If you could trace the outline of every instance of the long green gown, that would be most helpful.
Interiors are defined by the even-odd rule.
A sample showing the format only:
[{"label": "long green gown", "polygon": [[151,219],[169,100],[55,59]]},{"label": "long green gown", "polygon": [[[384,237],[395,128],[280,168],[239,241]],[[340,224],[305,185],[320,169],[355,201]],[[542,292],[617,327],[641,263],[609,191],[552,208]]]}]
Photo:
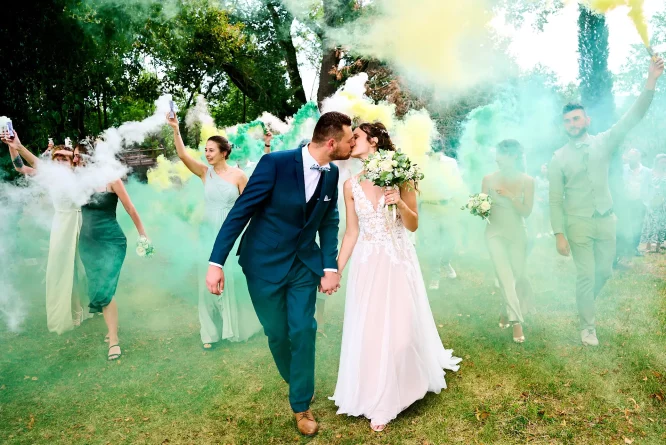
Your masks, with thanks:
[{"label": "long green gown", "polygon": [[118,196],[111,192],[103,192],[93,194],[89,203],[82,207],[83,221],[79,244],[80,254],[88,279],[88,287],[90,302],[90,312],[101,312],[112,300],[115,295],[122,267],[127,252],[127,240],[116,218],[116,210],[118,202]]},{"label": "long green gown", "polygon": [[205,220],[201,227],[201,239],[202,254],[199,290],[199,316],[201,327],[200,331],[202,343],[215,343],[221,340],[240,341],[246,340],[262,328],[257,317],[249,295],[245,278],[240,267],[234,249],[224,265],[225,279],[225,286],[223,294],[218,296],[209,293],[205,285],[205,272],[208,268],[208,259],[216,237],[225,219],[239,196],[238,187],[220,177],[210,166],[205,176],[204,187],[206,214]]}]

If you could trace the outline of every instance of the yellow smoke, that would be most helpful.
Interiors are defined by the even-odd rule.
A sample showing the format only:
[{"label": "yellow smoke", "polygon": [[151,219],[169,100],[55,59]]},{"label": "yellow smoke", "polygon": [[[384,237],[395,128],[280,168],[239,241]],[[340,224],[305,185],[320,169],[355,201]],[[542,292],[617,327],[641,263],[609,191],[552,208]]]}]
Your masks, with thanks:
[{"label": "yellow smoke", "polygon": [[[466,188],[460,171],[455,160],[446,157],[442,158],[439,154],[435,154],[431,157],[428,157],[424,162],[418,163],[424,174],[424,180],[419,183],[419,200],[426,201],[452,200],[456,203],[455,209],[458,209],[457,205],[463,202],[468,193]],[[443,206],[440,210],[446,210]]]},{"label": "yellow smoke", "polygon": [[377,104],[372,103],[367,97],[359,96],[350,92],[340,92],[341,97],[348,100],[348,109],[351,116],[364,122],[382,122],[389,130],[393,128],[394,122],[395,106],[391,104],[384,102]]},{"label": "yellow smoke", "polygon": [[634,23],[641,38],[646,47],[650,46],[647,22],[644,13],[644,0],[589,0],[589,6],[592,10],[602,14],[606,13],[617,7],[626,6],[630,7],[629,16]]},{"label": "yellow smoke", "polygon": [[385,0],[375,3],[378,13],[356,21],[352,24],[340,29],[328,30],[330,37],[340,43],[352,47],[355,51],[381,60],[390,62],[410,79],[436,86],[439,90],[460,91],[460,88],[469,87],[502,75],[509,66],[506,56],[494,48],[491,23],[492,16],[492,0],[466,0],[462,1],[436,0]]},{"label": "yellow smoke", "polygon": [[431,151],[432,138],[436,131],[435,124],[426,110],[412,110],[405,116],[403,120],[398,122],[394,134],[394,142],[397,147],[415,162],[420,163],[425,159],[427,152]]},{"label": "yellow smoke", "polygon": [[[183,183],[190,179],[193,175],[181,160],[173,161],[167,159],[164,155],[160,155],[157,159],[157,166],[148,171],[147,176],[149,185],[161,190],[169,189],[174,186],[173,179],[171,178],[177,178]],[[188,148],[188,153],[196,159],[200,159],[200,152]]]},{"label": "yellow smoke", "polygon": [[225,131],[217,128],[212,124],[202,124],[200,135],[202,144],[203,144],[212,136],[217,136],[217,135],[221,136],[226,137]]}]

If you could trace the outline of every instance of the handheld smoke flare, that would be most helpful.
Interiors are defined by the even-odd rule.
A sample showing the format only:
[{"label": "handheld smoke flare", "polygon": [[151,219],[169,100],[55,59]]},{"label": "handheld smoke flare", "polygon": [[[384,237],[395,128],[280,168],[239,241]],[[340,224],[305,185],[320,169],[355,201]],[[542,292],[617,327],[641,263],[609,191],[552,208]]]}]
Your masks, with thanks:
[{"label": "handheld smoke flare", "polygon": [[175,118],[175,104],[173,100],[170,100],[169,103],[170,110],[169,113],[169,118],[171,119]]}]

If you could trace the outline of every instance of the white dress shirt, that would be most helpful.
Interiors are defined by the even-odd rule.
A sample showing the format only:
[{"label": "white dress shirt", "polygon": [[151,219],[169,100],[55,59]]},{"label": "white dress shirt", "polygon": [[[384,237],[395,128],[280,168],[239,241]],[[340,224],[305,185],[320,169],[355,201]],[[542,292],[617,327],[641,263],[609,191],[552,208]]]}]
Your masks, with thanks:
[{"label": "white dress shirt", "polygon": [[[309,144],[305,144],[302,149],[304,176],[305,199],[306,203],[312,198],[315,192],[322,173],[316,169],[312,169],[313,166],[318,166],[319,164],[311,155],[309,151]],[[221,265],[213,262],[209,262],[210,265],[222,268]],[[326,164],[319,167],[330,169],[330,164]],[[329,271],[333,272],[337,272],[337,269],[324,269],[325,272]]]},{"label": "white dress shirt", "polygon": [[[319,166],[318,162],[312,157],[309,151],[309,143],[302,148],[304,176],[305,196],[306,203],[311,199],[314,194],[321,176],[321,172],[316,169],[312,169],[313,166]],[[321,168],[326,168],[331,169],[329,164],[321,165]]]}]

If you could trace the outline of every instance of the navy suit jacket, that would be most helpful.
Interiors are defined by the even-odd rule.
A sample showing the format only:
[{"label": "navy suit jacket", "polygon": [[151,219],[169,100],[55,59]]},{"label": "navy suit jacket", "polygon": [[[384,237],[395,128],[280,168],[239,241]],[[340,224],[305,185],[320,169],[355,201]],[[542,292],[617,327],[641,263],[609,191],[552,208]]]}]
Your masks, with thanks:
[{"label": "navy suit jacket", "polygon": [[[248,277],[255,276],[271,283],[278,283],[286,277],[295,259],[299,259],[318,276],[324,276],[324,269],[337,269],[339,212],[337,207],[339,170],[332,163],[328,172],[322,172],[323,182],[320,196],[312,196],[318,201],[309,219],[306,219],[306,206],[302,149],[298,149],[266,154],[260,160],[251,176],[245,189],[228,215],[218,235],[209,261],[223,266],[236,240],[250,221],[238,248],[239,263]],[[315,242],[318,233],[321,247]]]}]

